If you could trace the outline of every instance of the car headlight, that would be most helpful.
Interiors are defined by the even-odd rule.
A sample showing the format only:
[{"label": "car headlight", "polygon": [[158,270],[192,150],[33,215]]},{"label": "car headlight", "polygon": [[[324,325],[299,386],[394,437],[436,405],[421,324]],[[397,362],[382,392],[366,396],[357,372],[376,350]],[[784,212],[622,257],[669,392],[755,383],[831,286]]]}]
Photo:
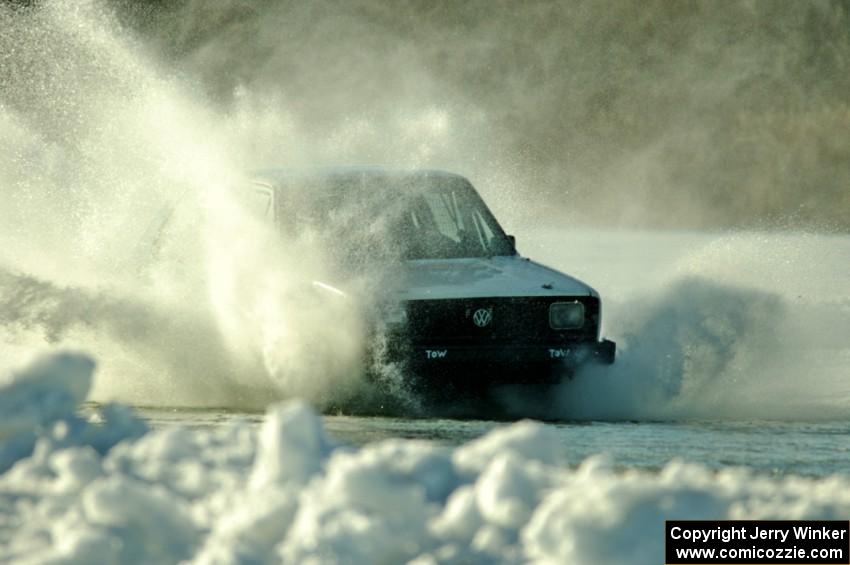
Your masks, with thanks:
[{"label": "car headlight", "polygon": [[585,313],[583,304],[579,302],[555,302],[550,305],[549,312],[549,323],[551,328],[556,330],[581,328],[584,324],[585,318]]}]

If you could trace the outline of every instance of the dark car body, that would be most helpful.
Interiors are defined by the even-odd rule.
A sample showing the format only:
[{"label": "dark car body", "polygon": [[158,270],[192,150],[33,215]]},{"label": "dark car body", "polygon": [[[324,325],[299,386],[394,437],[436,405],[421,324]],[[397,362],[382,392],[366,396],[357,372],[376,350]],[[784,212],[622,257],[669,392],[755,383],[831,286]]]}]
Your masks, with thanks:
[{"label": "dark car body", "polygon": [[615,343],[601,338],[602,305],[599,294],[591,287],[573,277],[534,262],[516,253],[513,237],[507,235],[468,180],[457,174],[430,170],[397,171],[370,167],[350,167],[303,171],[280,169],[256,172],[253,188],[268,196],[268,214],[285,234],[309,228],[327,233],[330,248],[339,249],[340,278],[347,272],[393,261],[397,268],[392,287],[392,305],[385,310],[384,320],[391,339],[388,355],[409,365],[412,374],[424,375],[428,382],[474,387],[500,382],[544,383],[569,373],[586,362],[614,363]]}]

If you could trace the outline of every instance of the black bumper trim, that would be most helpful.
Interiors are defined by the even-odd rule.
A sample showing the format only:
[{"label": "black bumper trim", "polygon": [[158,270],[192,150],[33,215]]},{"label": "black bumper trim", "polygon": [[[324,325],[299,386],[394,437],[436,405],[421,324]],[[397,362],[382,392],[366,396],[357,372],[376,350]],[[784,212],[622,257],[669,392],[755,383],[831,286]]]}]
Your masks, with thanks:
[{"label": "black bumper trim", "polygon": [[501,366],[520,365],[564,365],[577,366],[589,362],[612,364],[615,358],[616,343],[607,339],[597,342],[521,345],[466,345],[462,346],[433,344],[411,344],[410,349],[411,358],[419,367],[436,368],[442,365],[469,364],[496,364]]}]

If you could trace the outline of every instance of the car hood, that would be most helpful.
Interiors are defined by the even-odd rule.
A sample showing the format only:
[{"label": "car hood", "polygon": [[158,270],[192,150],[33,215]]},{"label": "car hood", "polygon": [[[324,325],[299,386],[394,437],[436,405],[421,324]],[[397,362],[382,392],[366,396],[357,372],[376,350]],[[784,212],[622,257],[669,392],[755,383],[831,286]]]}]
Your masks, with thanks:
[{"label": "car hood", "polygon": [[399,290],[399,299],[406,300],[445,299],[487,297],[568,296],[598,296],[595,290],[579,280],[517,255],[486,258],[473,258],[406,261],[404,281]]}]

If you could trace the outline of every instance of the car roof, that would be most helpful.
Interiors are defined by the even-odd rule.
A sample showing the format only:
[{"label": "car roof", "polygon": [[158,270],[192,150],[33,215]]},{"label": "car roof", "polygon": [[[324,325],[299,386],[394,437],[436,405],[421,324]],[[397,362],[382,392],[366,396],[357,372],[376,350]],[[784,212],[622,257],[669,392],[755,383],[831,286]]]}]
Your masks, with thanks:
[{"label": "car roof", "polygon": [[277,184],[289,180],[327,179],[337,177],[366,177],[383,178],[420,177],[441,178],[459,180],[467,180],[463,176],[458,174],[436,169],[397,168],[369,165],[342,165],[338,166],[308,167],[291,167],[271,168],[254,171],[252,175],[256,181]]}]

